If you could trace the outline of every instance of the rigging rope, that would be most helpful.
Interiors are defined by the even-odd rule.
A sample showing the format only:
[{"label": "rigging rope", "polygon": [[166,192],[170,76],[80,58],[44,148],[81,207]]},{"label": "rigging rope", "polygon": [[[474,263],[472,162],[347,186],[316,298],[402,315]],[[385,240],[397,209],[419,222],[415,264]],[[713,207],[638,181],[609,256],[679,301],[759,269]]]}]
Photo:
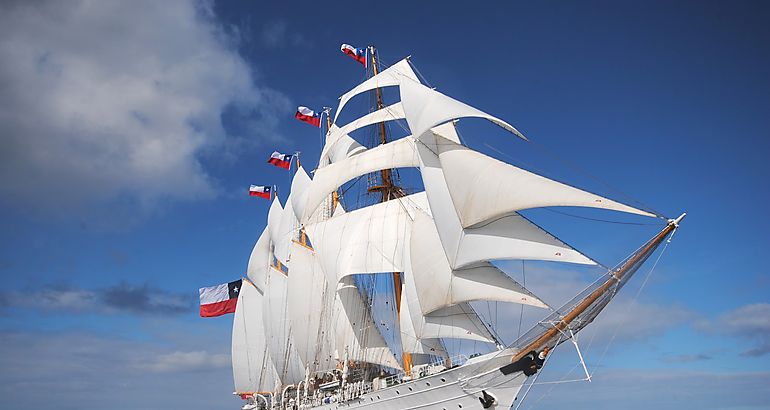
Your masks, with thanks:
[{"label": "rigging rope", "polygon": [[593,221],[600,222],[616,224],[628,225],[643,226],[659,226],[661,223],[643,223],[629,222],[615,221],[595,218],[587,217],[582,216],[560,211],[550,208],[541,208],[548,211],[559,214],[575,218]]},{"label": "rigging rope", "polygon": [[[632,300],[633,303],[627,307],[626,312],[630,310],[633,304],[636,303],[641,293],[645,287],[667,248],[676,230],[674,230],[669,237],[655,261],[646,275],[643,281]],[[618,323],[615,328],[609,342],[608,343],[597,362],[597,367],[601,364],[615,339],[622,323]],[[593,377],[593,371],[590,376]]]}]

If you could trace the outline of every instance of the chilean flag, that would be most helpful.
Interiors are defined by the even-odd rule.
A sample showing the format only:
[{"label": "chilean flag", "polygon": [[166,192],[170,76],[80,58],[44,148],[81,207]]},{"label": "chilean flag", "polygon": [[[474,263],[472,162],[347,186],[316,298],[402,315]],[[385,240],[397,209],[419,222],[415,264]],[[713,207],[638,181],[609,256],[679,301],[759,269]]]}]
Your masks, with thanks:
[{"label": "chilean flag", "polygon": [[271,199],[271,187],[267,186],[262,186],[250,185],[249,192],[249,196],[255,196],[260,197],[266,199]]},{"label": "chilean flag", "polygon": [[364,49],[359,49],[347,44],[341,44],[341,51],[354,59],[366,67],[367,65],[366,53]]},{"label": "chilean flag", "polygon": [[308,108],[303,106],[299,106],[295,115],[295,118],[301,121],[308,123],[317,127],[320,127],[320,113],[316,113],[312,110]]},{"label": "chilean flag", "polygon": [[276,151],[274,151],[271,155],[270,159],[267,162],[278,167],[285,169],[289,169],[291,161],[293,155],[282,154]]},{"label": "chilean flag", "polygon": [[199,288],[200,302],[200,317],[215,317],[235,312],[239,293],[241,289],[242,279],[229,283],[211,287]]}]

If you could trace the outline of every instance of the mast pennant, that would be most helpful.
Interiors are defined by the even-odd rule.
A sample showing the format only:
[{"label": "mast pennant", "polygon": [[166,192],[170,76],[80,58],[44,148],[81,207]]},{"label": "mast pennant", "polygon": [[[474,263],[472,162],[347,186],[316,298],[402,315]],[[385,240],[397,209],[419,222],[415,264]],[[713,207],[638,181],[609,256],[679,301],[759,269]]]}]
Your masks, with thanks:
[{"label": "mast pennant", "polygon": [[321,114],[315,112],[307,107],[299,106],[295,114],[295,118],[299,120],[320,128],[321,120]]},{"label": "mast pennant", "polygon": [[363,65],[365,67],[367,67],[366,53],[364,49],[356,48],[348,44],[341,44],[341,51]]}]

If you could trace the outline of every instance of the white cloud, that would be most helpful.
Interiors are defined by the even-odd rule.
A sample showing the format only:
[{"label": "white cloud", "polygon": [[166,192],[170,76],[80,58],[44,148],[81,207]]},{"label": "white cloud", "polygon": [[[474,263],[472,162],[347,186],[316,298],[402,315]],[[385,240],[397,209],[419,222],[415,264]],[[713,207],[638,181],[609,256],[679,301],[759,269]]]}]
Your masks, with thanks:
[{"label": "white cloud", "polygon": [[231,360],[230,355],[224,354],[214,354],[204,351],[192,351],[188,352],[178,351],[160,355],[153,357],[151,361],[139,365],[140,368],[159,373],[170,373],[196,371],[204,371],[219,368],[228,368],[231,364]]},{"label": "white cloud", "polygon": [[34,332],[0,332],[0,384],[0,409],[15,410],[47,407],[53,402],[58,409],[100,409],[110,402],[110,408],[122,410],[183,408],[190,409],[234,408],[239,405],[240,399],[232,396],[232,373],[229,367],[229,340],[225,338],[211,339],[189,331],[185,334],[187,345],[168,347],[159,342],[126,340],[121,338],[96,335],[91,333],[67,332],[38,333]]},{"label": "white cloud", "polygon": [[255,132],[269,133],[275,123],[276,111],[289,106],[282,94],[254,85],[249,65],[236,53],[234,42],[216,22],[206,5],[191,1],[157,2],[109,2],[84,0],[69,2],[21,2],[0,4],[0,144],[0,196],[25,207],[69,209],[84,205],[128,202],[146,209],[165,199],[186,200],[215,196],[217,187],[199,161],[202,152],[227,145],[220,114],[229,107],[253,114],[264,127]]},{"label": "white cloud", "polygon": [[740,307],[732,311],[723,314],[712,320],[705,320],[699,321],[695,326],[700,330],[709,333],[713,333],[744,338],[755,344],[752,348],[741,353],[742,356],[751,357],[756,357],[765,355],[770,353],[770,303],[757,303]]},{"label": "white cloud", "polygon": [[152,287],[146,284],[139,286],[121,283],[113,286],[95,289],[87,289],[64,286],[41,286],[37,288],[20,291],[0,291],[0,308],[16,308],[33,309],[44,312],[58,314],[130,314],[163,316],[190,313],[194,310],[195,296],[189,293],[174,293]]},{"label": "white cloud", "polygon": [[[610,369],[597,372],[591,382],[543,385],[534,387],[523,404],[521,410],[537,409],[542,410],[572,408],[576,409],[617,408],[628,410],[656,409],[661,410],[690,409],[737,410],[759,410],[767,408],[770,392],[766,387],[770,381],[770,373],[708,372],[700,372],[681,370],[647,369]],[[548,378],[555,374],[545,369],[544,374],[549,373]]]},{"label": "white cloud", "polygon": [[263,46],[270,48],[274,48],[292,46],[296,47],[302,45],[307,42],[302,35],[296,32],[289,32],[287,22],[283,20],[275,20],[268,22],[263,26],[260,38]]}]

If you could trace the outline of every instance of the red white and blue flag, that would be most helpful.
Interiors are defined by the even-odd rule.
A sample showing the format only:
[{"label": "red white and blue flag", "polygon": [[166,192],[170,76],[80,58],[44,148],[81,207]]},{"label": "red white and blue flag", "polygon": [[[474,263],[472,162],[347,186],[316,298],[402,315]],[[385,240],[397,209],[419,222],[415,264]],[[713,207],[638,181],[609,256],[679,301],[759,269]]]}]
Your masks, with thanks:
[{"label": "red white and blue flag", "polygon": [[317,127],[320,127],[320,113],[316,113],[312,110],[308,108],[303,106],[299,106],[295,115],[295,118],[301,121],[308,123]]},{"label": "red white and blue flag", "polygon": [[267,186],[250,185],[249,192],[249,196],[255,196],[260,197],[266,199],[271,199],[271,187]]},{"label": "red white and blue flag", "polygon": [[293,155],[289,154],[284,154],[274,151],[268,161],[271,164],[284,169],[289,169]]},{"label": "red white and blue flag", "polygon": [[242,279],[229,283],[211,287],[199,288],[200,304],[200,317],[214,317],[235,312],[239,293],[241,289]]},{"label": "red white and blue flag", "polygon": [[366,53],[364,49],[356,48],[350,45],[346,44],[341,44],[341,51],[354,59],[366,67],[367,65]]}]

